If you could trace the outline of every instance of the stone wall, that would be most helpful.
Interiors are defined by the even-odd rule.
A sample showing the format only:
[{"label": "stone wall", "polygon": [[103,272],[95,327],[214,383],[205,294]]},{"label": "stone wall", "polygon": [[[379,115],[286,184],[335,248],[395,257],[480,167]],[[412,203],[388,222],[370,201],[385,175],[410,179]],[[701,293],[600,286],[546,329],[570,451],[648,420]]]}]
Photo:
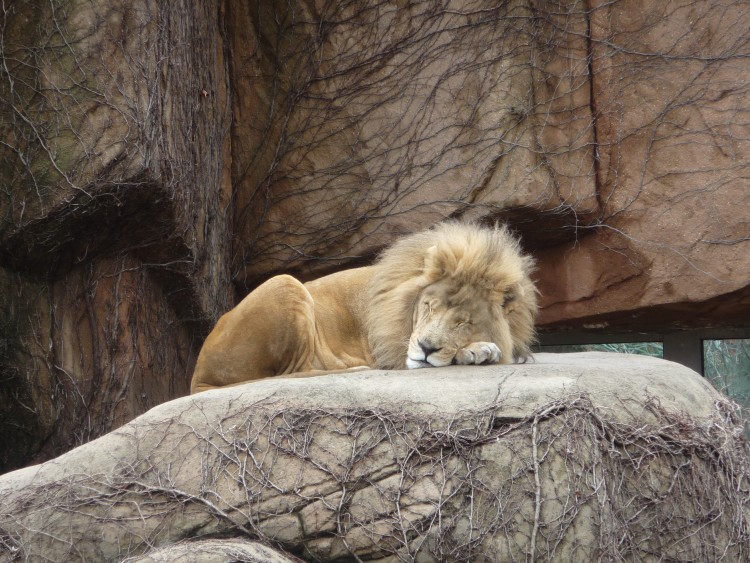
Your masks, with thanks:
[{"label": "stone wall", "polygon": [[228,267],[232,230],[228,210],[231,197],[228,100],[229,88],[217,6],[213,3],[111,2],[102,3],[67,0],[47,3],[17,1],[2,14],[3,71],[0,86],[0,276],[2,323],[0,327],[0,411],[0,466],[7,468],[52,456],[102,434],[165,400],[187,393],[200,336],[233,301]]},{"label": "stone wall", "polygon": [[393,238],[448,217],[510,222],[538,260],[543,329],[602,327],[618,330],[739,324],[750,314],[749,220],[750,98],[747,64],[750,14],[736,1],[644,2],[629,0],[556,3],[532,0],[427,2],[302,1],[96,2],[57,0],[43,5],[21,0],[2,13],[0,97],[0,313],[0,409],[7,414],[0,422],[0,464],[8,468],[44,459],[114,428],[154,405],[187,392],[195,355],[212,322],[248,291],[272,274],[286,271],[305,279],[368,261]]},{"label": "stone wall", "polygon": [[449,216],[510,221],[539,258],[543,326],[572,327],[594,324],[620,329],[662,329],[677,324],[694,327],[737,323],[748,315],[748,225],[750,137],[747,13],[737,2],[627,2],[511,3],[455,2],[445,9],[426,2],[395,10],[387,3],[325,3],[289,9],[273,5],[231,19],[243,31],[234,39],[232,53],[247,51],[233,97],[235,135],[262,150],[235,152],[234,165],[240,193],[234,214],[242,252],[234,256],[234,278],[242,294],[271,272],[292,271],[310,277],[367,255],[395,236]]}]

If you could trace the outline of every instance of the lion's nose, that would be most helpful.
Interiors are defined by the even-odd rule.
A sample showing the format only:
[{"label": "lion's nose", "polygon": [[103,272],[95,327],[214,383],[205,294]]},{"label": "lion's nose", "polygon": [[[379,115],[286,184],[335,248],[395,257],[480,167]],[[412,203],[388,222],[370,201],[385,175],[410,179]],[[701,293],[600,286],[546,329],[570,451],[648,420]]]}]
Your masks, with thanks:
[{"label": "lion's nose", "polygon": [[425,359],[431,355],[431,354],[440,350],[442,348],[436,348],[431,346],[431,345],[421,341],[417,342],[424,353],[424,355]]}]

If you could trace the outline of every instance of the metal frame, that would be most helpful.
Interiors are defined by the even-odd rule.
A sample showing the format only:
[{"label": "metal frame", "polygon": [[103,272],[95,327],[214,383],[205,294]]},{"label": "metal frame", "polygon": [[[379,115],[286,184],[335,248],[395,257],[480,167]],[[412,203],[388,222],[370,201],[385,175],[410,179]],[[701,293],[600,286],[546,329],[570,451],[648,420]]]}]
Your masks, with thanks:
[{"label": "metal frame", "polygon": [[738,339],[750,339],[750,327],[733,327],[731,328],[713,328],[678,330],[667,332],[647,332],[605,333],[584,331],[578,332],[539,333],[539,346],[547,346],[645,342],[663,342],[664,359],[680,363],[704,375],[703,340]]}]

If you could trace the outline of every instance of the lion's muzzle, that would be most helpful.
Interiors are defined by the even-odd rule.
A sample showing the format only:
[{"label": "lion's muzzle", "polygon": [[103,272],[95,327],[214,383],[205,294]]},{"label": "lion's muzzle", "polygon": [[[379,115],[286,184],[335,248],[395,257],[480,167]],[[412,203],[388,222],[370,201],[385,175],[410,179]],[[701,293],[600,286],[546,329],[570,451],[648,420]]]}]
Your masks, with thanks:
[{"label": "lion's muzzle", "polygon": [[424,339],[413,339],[409,342],[406,364],[409,369],[414,369],[426,367],[440,367],[452,364],[453,354],[442,347],[436,346],[428,340]]}]

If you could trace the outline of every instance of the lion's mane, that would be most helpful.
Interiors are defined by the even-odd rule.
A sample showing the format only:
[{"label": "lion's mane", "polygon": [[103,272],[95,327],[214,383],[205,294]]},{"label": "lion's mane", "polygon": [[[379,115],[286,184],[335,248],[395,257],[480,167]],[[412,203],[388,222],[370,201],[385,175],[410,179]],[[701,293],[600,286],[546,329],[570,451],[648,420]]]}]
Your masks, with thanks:
[{"label": "lion's mane", "polygon": [[384,251],[375,266],[375,274],[368,284],[365,322],[368,340],[378,367],[384,369],[403,369],[412,328],[415,303],[423,289],[438,280],[452,279],[458,288],[470,285],[485,295],[489,295],[493,306],[501,306],[505,288],[514,287],[516,291],[514,313],[508,316],[513,346],[513,356],[516,361],[526,360],[530,355],[530,347],[535,337],[534,322],[538,308],[537,293],[530,276],[534,268],[534,260],[521,252],[519,241],[504,225],[491,228],[455,222],[445,222],[432,229],[403,238]]}]

